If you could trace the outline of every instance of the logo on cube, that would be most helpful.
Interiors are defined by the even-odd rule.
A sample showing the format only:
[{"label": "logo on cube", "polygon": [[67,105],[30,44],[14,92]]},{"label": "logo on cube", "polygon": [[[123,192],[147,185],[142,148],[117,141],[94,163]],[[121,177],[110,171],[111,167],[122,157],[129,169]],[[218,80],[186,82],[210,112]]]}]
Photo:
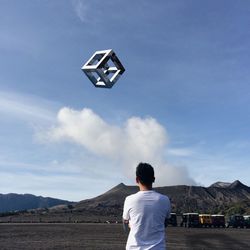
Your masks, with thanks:
[{"label": "logo on cube", "polygon": [[116,82],[123,73],[125,69],[116,55],[112,49],[108,50],[98,51],[96,51],[90,59],[84,64],[82,68],[81,68],[90,80],[95,86],[95,87],[104,88],[111,88]]}]

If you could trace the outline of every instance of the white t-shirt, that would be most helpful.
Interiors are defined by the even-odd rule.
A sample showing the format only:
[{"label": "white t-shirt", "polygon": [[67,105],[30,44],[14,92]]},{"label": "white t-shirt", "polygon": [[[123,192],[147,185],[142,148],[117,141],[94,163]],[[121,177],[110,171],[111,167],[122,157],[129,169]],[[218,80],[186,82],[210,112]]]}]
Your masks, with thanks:
[{"label": "white t-shirt", "polygon": [[170,217],[171,208],[169,198],[152,190],[149,191],[140,191],[130,196],[126,197],[124,205],[123,218],[125,220],[129,220],[130,227],[130,231],[127,242],[126,247],[127,250],[166,250],[165,239],[165,224],[164,226],[165,219]]}]

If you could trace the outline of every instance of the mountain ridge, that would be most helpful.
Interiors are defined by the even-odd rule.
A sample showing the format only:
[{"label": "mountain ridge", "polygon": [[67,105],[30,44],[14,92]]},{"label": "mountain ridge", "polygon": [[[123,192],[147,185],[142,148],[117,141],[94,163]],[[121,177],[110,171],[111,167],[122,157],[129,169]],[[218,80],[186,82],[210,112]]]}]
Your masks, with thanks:
[{"label": "mountain ridge", "polygon": [[[250,201],[250,188],[237,180],[228,185],[227,187],[220,187],[212,185],[208,187],[182,185],[159,187],[154,188],[154,190],[168,196],[171,200],[173,211],[178,213],[185,212],[199,211],[200,212],[221,212],[237,203],[248,201]],[[98,212],[105,214],[110,214],[111,211],[118,215],[121,214],[125,197],[140,190],[135,186],[128,186],[122,183],[120,183],[103,194],[88,200],[83,200],[75,204],[74,209],[76,211],[89,211]]]},{"label": "mountain ridge", "polygon": [[[120,183],[102,194],[93,198],[82,200],[76,203],[58,204],[45,208],[30,209],[23,212],[17,212],[9,214],[3,214],[0,217],[0,222],[90,222],[121,221],[124,201],[126,197],[139,191],[138,186],[128,186],[123,183]],[[171,199],[172,211],[178,214],[188,212],[208,213],[215,214],[224,214],[228,215],[233,214],[250,214],[250,187],[245,185],[237,180],[226,186],[222,185],[223,186],[212,185],[208,187],[182,185],[159,187],[154,188],[155,191],[167,196]]]},{"label": "mountain ridge", "polygon": [[72,202],[65,200],[49,197],[37,196],[32,194],[24,193],[26,194],[8,193],[6,194],[0,194],[0,212],[3,213],[3,212],[16,211],[31,209],[42,208],[46,208],[58,205],[67,204],[71,204]]}]

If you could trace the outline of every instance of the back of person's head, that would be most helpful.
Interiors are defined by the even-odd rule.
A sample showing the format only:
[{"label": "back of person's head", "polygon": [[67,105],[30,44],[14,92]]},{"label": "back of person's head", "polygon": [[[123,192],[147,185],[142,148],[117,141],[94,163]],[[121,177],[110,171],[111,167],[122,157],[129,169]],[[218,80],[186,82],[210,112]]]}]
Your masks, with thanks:
[{"label": "back of person's head", "polygon": [[150,164],[146,163],[139,163],[136,169],[136,177],[139,179],[140,183],[146,186],[150,186],[155,180],[154,174],[154,170],[152,166]]}]

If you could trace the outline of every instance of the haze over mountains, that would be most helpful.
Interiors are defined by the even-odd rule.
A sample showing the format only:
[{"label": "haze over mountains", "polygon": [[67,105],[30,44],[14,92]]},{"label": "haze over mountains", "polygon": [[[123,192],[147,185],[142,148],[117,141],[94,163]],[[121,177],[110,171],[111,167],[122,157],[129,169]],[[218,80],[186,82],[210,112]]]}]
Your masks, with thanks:
[{"label": "haze over mountains", "polygon": [[[94,198],[85,200],[75,203],[71,203],[67,201],[49,198],[38,197],[30,195],[17,195],[13,194],[5,195],[0,195],[0,211],[33,209],[21,215],[29,219],[29,221],[36,221],[38,217],[42,214],[45,221],[94,221],[96,222],[105,220],[109,218],[120,221],[122,213],[123,205],[125,197],[138,191],[138,186],[128,186],[122,183],[103,194]],[[232,183],[217,182],[208,187],[179,185],[175,186],[158,187],[153,190],[169,196],[172,204],[172,211],[179,213],[188,212],[211,213],[222,213],[226,214],[235,213],[240,213],[245,214],[250,213],[250,188],[237,180]],[[35,209],[33,208],[47,208],[45,209]]]}]

